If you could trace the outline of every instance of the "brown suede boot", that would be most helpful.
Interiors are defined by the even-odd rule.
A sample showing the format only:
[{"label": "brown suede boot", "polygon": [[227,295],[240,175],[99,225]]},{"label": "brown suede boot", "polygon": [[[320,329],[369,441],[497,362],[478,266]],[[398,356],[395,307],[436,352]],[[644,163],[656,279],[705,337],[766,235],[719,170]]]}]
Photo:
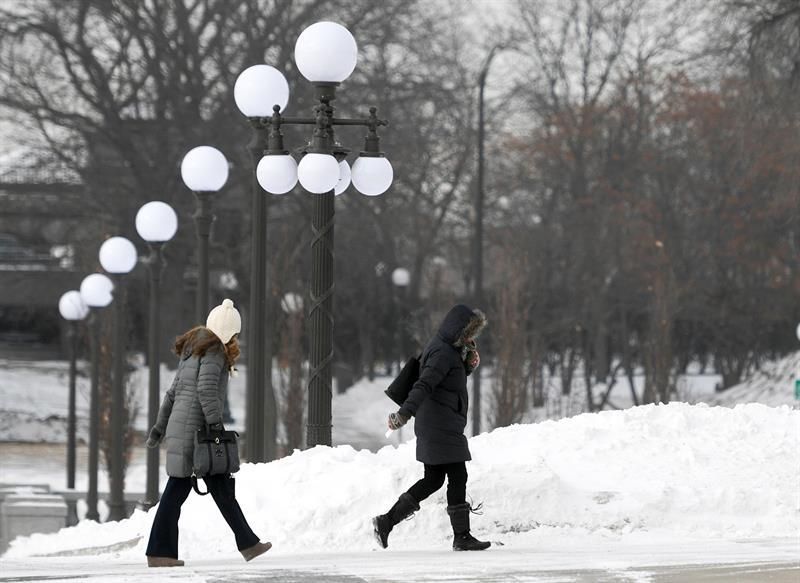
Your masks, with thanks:
[{"label": "brown suede boot", "polygon": [[148,567],[177,567],[184,566],[184,561],[169,557],[159,557],[147,556],[147,561]]},{"label": "brown suede boot", "polygon": [[246,549],[241,550],[240,552],[244,558],[248,562],[270,550],[273,545],[269,542],[264,543],[260,542],[255,545]]}]

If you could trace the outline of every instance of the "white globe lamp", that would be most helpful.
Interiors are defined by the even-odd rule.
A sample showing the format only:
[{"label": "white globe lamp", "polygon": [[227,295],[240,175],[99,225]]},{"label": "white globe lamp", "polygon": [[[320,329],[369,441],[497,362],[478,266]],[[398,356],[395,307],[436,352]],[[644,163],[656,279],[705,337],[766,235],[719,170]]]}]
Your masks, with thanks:
[{"label": "white globe lamp", "polygon": [[290,291],[289,293],[285,294],[281,301],[281,307],[286,314],[295,314],[300,313],[303,309],[303,297],[299,294]]},{"label": "white globe lamp", "polygon": [[334,194],[338,196],[344,192],[349,186],[351,182],[351,168],[345,159],[339,162],[340,175],[339,179],[334,189]]},{"label": "white globe lamp", "polygon": [[298,38],[295,48],[295,60],[298,68],[303,76],[313,83],[340,83],[349,77],[354,70],[357,63],[358,51],[356,41],[350,32],[343,26],[334,22],[324,21],[310,26],[303,31]]},{"label": "white globe lamp", "polygon": [[64,319],[70,321],[77,321],[82,320],[89,314],[89,308],[84,301],[79,291],[75,290],[71,290],[63,294],[59,301],[59,312]]},{"label": "white globe lamp", "polygon": [[404,268],[396,268],[392,273],[392,280],[393,284],[399,287],[405,287],[409,285],[410,281],[410,274],[408,270]]},{"label": "white globe lamp", "polygon": [[162,243],[171,240],[174,236],[178,227],[178,222],[177,215],[170,205],[160,201],[153,201],[147,203],[141,207],[137,213],[135,220],[136,229],[141,238],[148,243]]},{"label": "white globe lamp", "polygon": [[138,257],[135,247],[129,240],[123,237],[112,237],[104,242],[101,246],[99,254],[99,259],[102,266],[105,271],[112,274],[124,274],[128,273],[135,267]]},{"label": "white globe lamp", "polygon": [[274,155],[268,154],[261,158],[256,170],[257,179],[262,188],[269,193],[277,195],[284,194],[292,190],[296,185],[298,181],[298,165],[294,158],[288,154],[282,154]]},{"label": "white globe lamp", "polygon": [[273,105],[279,105],[281,113],[285,109],[289,99],[289,88],[287,80],[281,72],[269,65],[259,64],[247,68],[237,78],[234,88],[234,100],[240,111],[247,117],[270,117],[273,113]]},{"label": "white globe lamp", "polygon": [[391,185],[393,178],[393,169],[391,164],[388,159],[382,156],[366,156],[362,155],[356,161],[352,169],[352,182],[356,189],[363,194],[369,196],[377,196],[383,194]]},{"label": "white globe lamp", "polygon": [[102,308],[108,306],[111,302],[113,298],[112,294],[114,286],[110,278],[103,274],[96,273],[91,274],[84,278],[80,286],[80,294],[85,304],[91,308]]},{"label": "white globe lamp", "polygon": [[181,174],[183,181],[189,189],[195,192],[210,192],[219,191],[225,184],[228,178],[229,168],[228,161],[220,151],[210,146],[198,146],[189,151],[184,157],[181,164]]},{"label": "white globe lamp", "polygon": [[306,190],[312,193],[319,194],[326,193],[334,189],[338,182],[340,177],[340,170],[339,165],[335,158],[331,154],[312,153],[308,153],[301,160],[298,166],[298,177],[301,184]]}]

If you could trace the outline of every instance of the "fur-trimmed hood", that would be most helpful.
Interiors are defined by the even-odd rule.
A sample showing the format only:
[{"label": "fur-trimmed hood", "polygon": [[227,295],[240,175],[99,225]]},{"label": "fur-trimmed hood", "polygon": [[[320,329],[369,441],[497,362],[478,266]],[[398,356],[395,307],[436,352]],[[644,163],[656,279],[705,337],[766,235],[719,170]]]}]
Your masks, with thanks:
[{"label": "fur-trimmed hood", "polygon": [[487,324],[487,319],[484,313],[480,310],[471,308],[463,304],[458,304],[451,309],[445,317],[438,331],[438,336],[445,342],[456,347],[461,347],[464,343],[466,339],[475,339]]}]

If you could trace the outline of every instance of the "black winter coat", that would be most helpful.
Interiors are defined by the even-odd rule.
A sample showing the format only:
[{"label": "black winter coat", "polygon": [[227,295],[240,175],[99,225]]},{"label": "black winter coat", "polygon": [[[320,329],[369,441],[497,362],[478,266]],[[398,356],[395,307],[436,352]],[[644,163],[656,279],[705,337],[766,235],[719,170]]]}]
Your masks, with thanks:
[{"label": "black winter coat", "polygon": [[456,305],[446,316],[436,335],[424,349],[420,363],[420,375],[399,411],[407,417],[415,416],[415,432],[417,439],[416,459],[424,464],[436,465],[470,461],[471,457],[464,431],[466,425],[469,402],[467,387],[467,375],[460,347],[456,346],[467,327],[471,325],[477,317],[483,318],[482,314],[474,312],[465,305]]}]

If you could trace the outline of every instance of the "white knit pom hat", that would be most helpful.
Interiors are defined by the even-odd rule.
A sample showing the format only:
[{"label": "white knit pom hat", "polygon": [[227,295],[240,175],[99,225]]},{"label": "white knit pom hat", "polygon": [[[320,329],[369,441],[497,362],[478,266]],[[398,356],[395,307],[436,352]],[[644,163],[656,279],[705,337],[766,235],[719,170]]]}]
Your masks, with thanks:
[{"label": "white knit pom hat", "polygon": [[210,330],[226,345],[234,335],[240,333],[241,329],[241,318],[240,314],[230,299],[224,299],[222,304],[212,309],[207,318],[206,327]]}]

